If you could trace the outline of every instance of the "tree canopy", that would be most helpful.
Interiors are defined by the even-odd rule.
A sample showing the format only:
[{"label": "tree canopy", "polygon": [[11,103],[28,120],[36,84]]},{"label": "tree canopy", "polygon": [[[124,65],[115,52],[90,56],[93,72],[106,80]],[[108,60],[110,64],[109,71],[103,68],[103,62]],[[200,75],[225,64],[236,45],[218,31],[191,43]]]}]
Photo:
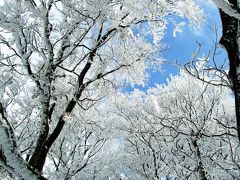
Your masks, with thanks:
[{"label": "tree canopy", "polygon": [[[191,72],[205,72],[205,64],[198,63],[181,70],[179,75],[171,77],[167,84],[159,85],[144,92],[137,89],[131,93],[124,91],[124,86],[137,84],[144,85],[148,77],[148,70],[159,70],[164,60],[161,52],[167,50],[163,40],[167,30],[167,24],[172,23],[175,28],[174,32],[178,31],[180,26],[173,19],[181,16],[193,27],[197,27],[204,22],[204,12],[194,0],[167,0],[153,1],[131,0],[69,0],[5,0],[0,7],[0,98],[0,177],[12,179],[138,179],[158,179],[167,174],[170,178],[201,179],[236,179],[239,173],[239,143],[236,135],[239,130],[239,122],[235,127],[234,100],[231,90],[226,87],[215,86],[202,80],[212,80],[222,82],[218,75],[203,74],[201,80],[191,76]],[[238,4],[225,0],[217,2],[223,22],[223,36],[220,42],[228,52],[230,64],[229,77],[235,97],[238,101],[239,76],[238,71],[239,52],[233,49],[238,47]],[[240,105],[235,101],[237,113]],[[229,38],[233,38],[232,44],[228,45]],[[237,27],[229,32],[229,27]],[[233,32],[235,36],[227,35]],[[228,25],[228,19],[232,19]]]}]

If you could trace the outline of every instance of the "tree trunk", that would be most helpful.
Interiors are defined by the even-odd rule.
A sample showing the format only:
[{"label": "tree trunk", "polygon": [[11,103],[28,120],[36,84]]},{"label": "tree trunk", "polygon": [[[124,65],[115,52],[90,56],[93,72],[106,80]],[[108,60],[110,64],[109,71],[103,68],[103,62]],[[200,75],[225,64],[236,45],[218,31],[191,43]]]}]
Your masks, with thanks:
[{"label": "tree trunk", "polygon": [[[226,49],[228,55],[229,61],[229,78],[231,82],[233,93],[234,91],[235,99],[235,110],[236,116],[237,132],[239,140],[240,140],[240,67],[239,50],[239,46],[238,42],[240,39],[239,35],[240,30],[239,25],[240,21],[236,18],[229,15],[224,12],[223,10],[219,9],[221,19],[222,23],[222,36],[220,40],[220,44]],[[236,0],[229,0],[229,4],[230,2],[234,8],[238,8],[238,5]]]},{"label": "tree trunk", "polygon": [[199,175],[200,180],[208,180],[206,174],[206,172],[205,172],[201,158],[201,153],[199,147],[197,143],[197,140],[193,140],[192,138],[192,143],[195,149],[197,158],[198,158],[198,166],[197,170]]}]

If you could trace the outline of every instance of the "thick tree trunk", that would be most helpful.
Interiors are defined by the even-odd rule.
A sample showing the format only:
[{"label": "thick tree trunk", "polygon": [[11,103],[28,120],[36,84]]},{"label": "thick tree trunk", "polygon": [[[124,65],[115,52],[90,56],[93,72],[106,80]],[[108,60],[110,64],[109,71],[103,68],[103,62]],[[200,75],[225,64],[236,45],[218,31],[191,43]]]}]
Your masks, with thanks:
[{"label": "thick tree trunk", "polygon": [[[231,82],[233,93],[234,91],[235,99],[235,106],[236,118],[237,130],[239,141],[240,139],[240,67],[239,50],[240,34],[239,35],[240,29],[239,25],[240,21],[239,20],[225,13],[223,10],[219,9],[220,14],[222,22],[222,36],[220,40],[220,44],[226,49],[228,55],[229,61],[229,78]],[[236,0],[229,0],[233,7],[238,8],[238,5]]]},{"label": "thick tree trunk", "polygon": [[[38,172],[42,172],[47,156],[50,149],[53,144],[56,140],[60,134],[65,124],[64,116],[71,113],[76,105],[81,95],[84,88],[84,87],[81,86],[79,91],[75,96],[68,104],[64,112],[60,117],[58,122],[55,128],[51,134],[45,140],[41,145],[41,149],[38,151],[36,152],[38,153],[36,159],[34,159],[32,160],[34,170]],[[31,165],[32,165],[32,164],[28,163]]]},{"label": "thick tree trunk", "polygon": [[[45,145],[44,145],[49,134],[48,114],[48,112],[49,102],[46,102],[45,105],[42,106],[44,110],[43,109],[42,115],[43,113],[42,122],[42,127],[40,128],[40,132],[34,152],[29,161],[29,165],[36,171],[41,173],[43,166],[41,165],[45,163],[45,158],[43,163],[43,160],[41,156],[42,151],[45,149]],[[42,104],[44,104],[43,102]]]}]

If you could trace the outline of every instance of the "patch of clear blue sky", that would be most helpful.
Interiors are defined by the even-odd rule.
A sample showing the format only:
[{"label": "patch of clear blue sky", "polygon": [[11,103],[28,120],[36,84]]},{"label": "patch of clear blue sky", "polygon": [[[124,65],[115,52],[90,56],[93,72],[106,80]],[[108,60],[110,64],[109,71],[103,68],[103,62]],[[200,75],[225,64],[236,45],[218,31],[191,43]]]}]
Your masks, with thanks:
[{"label": "patch of clear blue sky", "polygon": [[[148,70],[149,78],[147,82],[145,87],[139,86],[133,87],[129,86],[124,89],[128,92],[131,92],[135,88],[145,91],[149,88],[153,87],[157,84],[162,84],[166,83],[168,78],[172,75],[176,75],[179,74],[179,67],[173,64],[176,62],[181,65],[184,65],[185,63],[190,61],[193,53],[198,47],[196,41],[204,44],[203,45],[201,51],[199,55],[200,57],[206,55],[213,45],[213,41],[216,37],[215,34],[209,27],[214,28],[215,24],[218,29],[218,38],[222,37],[221,36],[221,22],[218,10],[214,4],[209,0],[199,0],[197,1],[204,10],[204,14],[206,22],[202,26],[198,28],[194,28],[190,27],[188,22],[185,18],[174,17],[174,22],[181,22],[183,21],[187,24],[182,28],[182,32],[177,33],[176,37],[173,36],[173,32],[174,28],[173,24],[170,23],[167,25],[166,34],[162,42],[169,45],[169,49],[163,52],[163,58],[167,61],[162,66],[162,72],[156,71],[155,72],[150,69]],[[217,57],[217,61],[222,61],[223,62],[226,57],[226,54],[222,48],[223,53]]]}]

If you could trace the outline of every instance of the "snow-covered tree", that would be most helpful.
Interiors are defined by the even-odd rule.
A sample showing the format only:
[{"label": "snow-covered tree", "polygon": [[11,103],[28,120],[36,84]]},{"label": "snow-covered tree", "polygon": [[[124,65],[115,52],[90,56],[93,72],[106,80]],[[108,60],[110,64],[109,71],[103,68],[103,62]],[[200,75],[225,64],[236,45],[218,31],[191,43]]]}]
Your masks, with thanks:
[{"label": "snow-covered tree", "polygon": [[[239,1],[235,0],[212,0],[216,5],[218,7],[220,16],[222,23],[222,28],[221,36],[215,44],[213,55],[213,59],[210,69],[208,66],[205,70],[209,72],[213,73],[217,72],[217,75],[222,77],[222,81],[214,82],[212,84],[227,86],[231,88],[234,94],[235,100],[236,128],[237,128],[239,140],[240,140],[240,93],[239,95],[240,87],[240,78],[239,74],[240,70],[239,47],[239,35],[240,30],[239,26],[240,12],[240,6]],[[226,72],[226,66],[223,66],[222,59],[218,59],[215,55],[219,52],[216,51],[219,44],[220,46],[226,50],[228,57],[228,69]],[[195,76],[199,79],[206,81],[198,76]],[[192,75],[198,75],[198,73],[191,73]]]},{"label": "snow-covered tree", "polygon": [[[162,47],[161,40],[164,34],[168,18],[174,15],[188,18],[193,25],[201,21],[202,12],[194,2],[189,0],[171,1],[102,0],[98,1],[86,0],[33,0],[29,1],[11,0],[5,0],[0,7],[0,40],[1,48],[4,52],[4,57],[1,56],[0,67],[0,84],[1,100],[0,104],[1,122],[0,127],[1,135],[1,166],[14,178],[18,177],[26,179],[43,178],[41,174],[51,176],[56,171],[55,177],[64,177],[69,178],[78,177],[80,171],[87,169],[88,165],[94,163],[94,159],[106,141],[106,137],[96,122],[98,115],[91,111],[94,105],[108,95],[113,93],[126,82],[134,84],[143,84],[147,76],[146,71],[147,67],[159,67],[161,60],[159,53]],[[90,173],[96,173],[92,169]]]},{"label": "snow-covered tree", "polygon": [[228,1],[222,1],[221,4],[216,3],[218,5],[221,18],[222,22],[222,27],[223,31],[222,36],[220,40],[220,44],[225,48],[228,54],[229,64],[229,77],[231,81],[232,85],[232,89],[234,93],[235,99],[235,105],[236,121],[239,139],[240,141],[240,92],[239,94],[240,88],[240,63],[239,54],[240,50],[239,37],[240,33],[239,22],[240,13],[239,15],[239,1],[230,0]]},{"label": "snow-covered tree", "polygon": [[[235,124],[234,108],[233,103],[234,99],[230,90],[226,87],[214,86],[199,80],[189,74],[185,71],[181,70],[180,75],[171,77],[169,81],[166,85],[160,85],[145,92],[137,90],[130,94],[123,94],[118,96],[116,111],[121,116],[122,124],[119,129],[122,133],[125,140],[124,146],[126,155],[126,167],[132,170],[133,174],[141,177],[136,179],[158,179],[164,175],[168,175],[174,179],[199,179],[203,180],[210,179],[236,179],[239,175],[239,146]],[[197,67],[199,72],[202,66],[200,63]],[[213,77],[204,77],[210,79]]]}]

